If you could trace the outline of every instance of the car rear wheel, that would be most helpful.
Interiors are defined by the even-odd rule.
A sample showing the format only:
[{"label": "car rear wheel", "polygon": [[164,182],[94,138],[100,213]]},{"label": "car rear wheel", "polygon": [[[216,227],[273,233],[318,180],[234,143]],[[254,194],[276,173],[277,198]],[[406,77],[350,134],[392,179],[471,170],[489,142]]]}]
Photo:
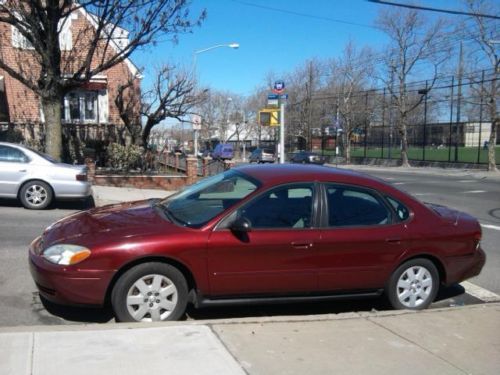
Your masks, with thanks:
[{"label": "car rear wheel", "polygon": [[19,195],[21,202],[25,208],[32,209],[43,209],[49,206],[52,201],[53,197],[53,193],[51,187],[46,183],[42,181],[28,181],[22,188]]},{"label": "car rear wheel", "polygon": [[387,296],[393,308],[398,309],[420,310],[428,307],[434,300],[438,291],[439,281],[439,275],[435,265],[429,259],[412,259],[398,267],[391,277],[387,287]]},{"label": "car rear wheel", "polygon": [[113,289],[111,299],[112,305],[117,321],[126,322],[146,322],[178,320],[185,312],[188,296],[188,290],[186,280],[180,271],[171,265],[160,263],[145,263],[132,268],[121,276]]}]

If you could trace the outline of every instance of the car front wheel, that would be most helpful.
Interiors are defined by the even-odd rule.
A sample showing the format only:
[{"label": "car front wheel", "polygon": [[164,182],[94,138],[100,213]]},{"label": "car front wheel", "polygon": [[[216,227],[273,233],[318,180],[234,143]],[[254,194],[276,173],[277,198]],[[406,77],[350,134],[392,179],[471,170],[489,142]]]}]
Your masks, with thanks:
[{"label": "car front wheel", "polygon": [[427,308],[434,300],[438,291],[439,281],[439,274],[433,262],[427,259],[413,259],[401,265],[395,270],[390,279],[386,289],[388,298],[393,308],[400,309],[419,310]]},{"label": "car front wheel", "polygon": [[146,263],[133,267],[121,276],[113,289],[111,299],[112,305],[117,321],[126,322],[149,322],[179,320],[185,312],[188,296],[188,289],[186,280],[180,271],[171,265],[160,263]]},{"label": "car front wheel", "polygon": [[21,202],[24,207],[30,209],[43,209],[49,206],[52,201],[53,197],[53,193],[51,187],[46,183],[42,181],[29,181],[22,187],[19,196]]}]

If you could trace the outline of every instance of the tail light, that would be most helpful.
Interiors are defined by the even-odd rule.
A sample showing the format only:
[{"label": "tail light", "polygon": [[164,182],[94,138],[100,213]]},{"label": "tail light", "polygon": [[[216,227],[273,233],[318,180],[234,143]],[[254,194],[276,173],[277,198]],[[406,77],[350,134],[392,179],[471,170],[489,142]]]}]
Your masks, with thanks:
[{"label": "tail light", "polygon": [[76,180],[79,181],[87,181],[87,174],[77,174],[76,176]]}]

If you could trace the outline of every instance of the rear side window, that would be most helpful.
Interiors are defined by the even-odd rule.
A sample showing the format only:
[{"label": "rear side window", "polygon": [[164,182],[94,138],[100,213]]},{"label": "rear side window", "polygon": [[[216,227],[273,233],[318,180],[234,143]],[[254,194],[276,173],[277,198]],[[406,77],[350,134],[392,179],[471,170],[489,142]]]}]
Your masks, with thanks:
[{"label": "rear side window", "polygon": [[393,208],[396,213],[397,217],[402,221],[404,221],[408,219],[410,215],[410,212],[406,206],[405,206],[400,202],[390,197],[386,197],[386,198]]},{"label": "rear side window", "polygon": [[391,215],[389,210],[379,197],[369,191],[355,187],[335,186],[330,185],[326,187],[328,207],[328,225],[332,227],[357,226],[371,226],[387,224],[391,222]]},{"label": "rear side window", "polygon": [[5,162],[12,162],[25,163],[29,161],[29,160],[25,154],[21,151],[15,148],[6,146],[0,146],[0,161]]}]

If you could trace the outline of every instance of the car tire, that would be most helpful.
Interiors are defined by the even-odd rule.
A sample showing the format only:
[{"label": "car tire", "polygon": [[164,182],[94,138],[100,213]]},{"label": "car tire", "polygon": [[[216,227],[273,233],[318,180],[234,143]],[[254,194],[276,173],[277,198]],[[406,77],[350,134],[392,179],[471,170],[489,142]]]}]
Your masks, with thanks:
[{"label": "car tire", "polygon": [[141,264],[130,269],[119,278],[112,291],[111,302],[116,320],[122,322],[137,322],[170,321],[180,319],[185,312],[188,299],[188,289],[186,279],[178,269],[167,264],[153,262]]},{"label": "car tire", "polygon": [[32,209],[39,210],[44,209],[49,206],[52,202],[53,198],[53,192],[51,187],[46,183],[42,181],[37,180],[33,180],[28,182],[23,185],[19,193],[19,198],[23,206],[28,209]]},{"label": "car tire", "polygon": [[390,278],[386,289],[386,293],[389,301],[394,309],[422,310],[428,307],[434,300],[437,294],[440,282],[439,279],[439,274],[436,267],[433,262],[427,259],[417,258],[408,261],[399,266],[393,273]]}]

